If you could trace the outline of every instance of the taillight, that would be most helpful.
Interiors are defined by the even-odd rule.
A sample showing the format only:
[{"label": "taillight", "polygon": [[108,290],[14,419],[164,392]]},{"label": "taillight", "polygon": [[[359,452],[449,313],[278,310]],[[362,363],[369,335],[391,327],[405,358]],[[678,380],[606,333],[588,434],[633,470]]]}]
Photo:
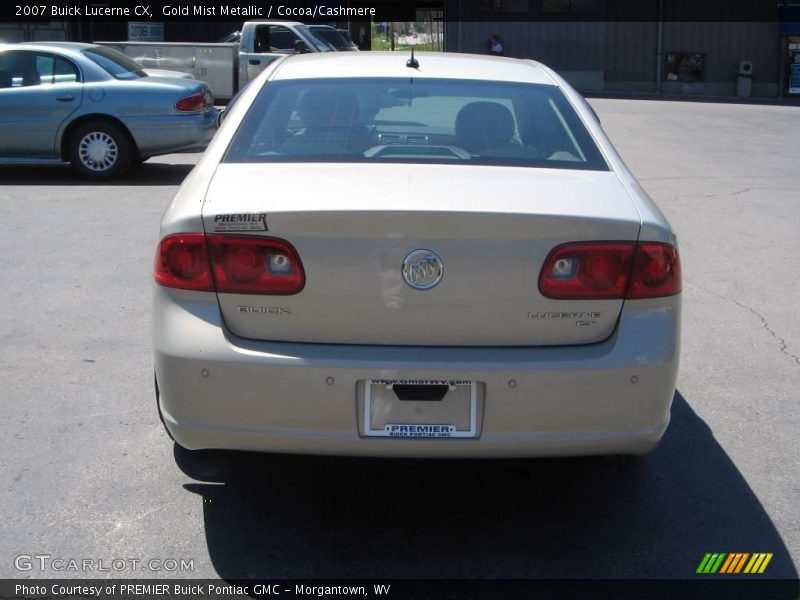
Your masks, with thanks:
[{"label": "taillight", "polygon": [[166,287],[191,290],[213,291],[213,285],[204,235],[200,233],[181,233],[167,236],[160,242],[156,255],[154,270],[154,277],[156,282]]},{"label": "taillight", "polygon": [[182,233],[169,235],[162,240],[157,251],[154,272],[155,281],[163,286],[182,289],[234,293],[278,295],[296,294],[302,290],[305,284],[305,276],[302,264],[294,248],[286,242],[278,239],[244,236],[211,235],[205,236],[201,233]]},{"label": "taillight", "polygon": [[627,298],[647,298],[669,296],[680,293],[682,288],[682,280],[680,262],[677,249],[669,244],[650,242],[643,242],[638,244],[636,259]]},{"label": "taillight", "polygon": [[547,257],[539,277],[539,289],[543,296],[555,299],[598,299],[647,298],[673,295],[681,292],[681,273],[677,250],[669,244],[650,242],[591,242],[587,243],[569,243],[556,247]]},{"label": "taillight", "polygon": [[555,248],[548,257],[540,274],[539,289],[544,296],[557,299],[572,299],[591,298],[598,299],[623,298],[633,262],[635,245],[631,243],[605,242],[607,243],[570,243]]},{"label": "taillight", "polygon": [[207,106],[207,97],[205,92],[197,92],[197,93],[179,100],[175,103],[176,110],[180,112],[202,112],[206,110]]},{"label": "taillight", "polygon": [[278,239],[243,236],[209,235],[207,237],[217,292],[287,295],[299,293],[305,285],[305,276],[302,264],[294,248],[286,242]]}]

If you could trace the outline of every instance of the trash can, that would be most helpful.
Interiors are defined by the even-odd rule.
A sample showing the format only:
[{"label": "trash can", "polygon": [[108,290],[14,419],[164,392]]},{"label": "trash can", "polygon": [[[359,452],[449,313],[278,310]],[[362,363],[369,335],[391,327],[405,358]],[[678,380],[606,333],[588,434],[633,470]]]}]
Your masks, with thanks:
[{"label": "trash can", "polygon": [[746,60],[742,60],[739,64],[739,69],[737,81],[737,96],[740,98],[747,98],[751,97],[752,89],[753,67],[752,61]]}]

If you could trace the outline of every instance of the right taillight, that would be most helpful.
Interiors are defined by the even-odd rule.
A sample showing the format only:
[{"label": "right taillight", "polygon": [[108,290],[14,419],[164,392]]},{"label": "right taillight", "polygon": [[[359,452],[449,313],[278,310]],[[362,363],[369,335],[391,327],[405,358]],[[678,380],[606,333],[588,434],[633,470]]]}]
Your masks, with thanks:
[{"label": "right taillight", "polygon": [[647,242],[640,242],[637,247],[637,252],[630,284],[628,290],[627,297],[632,299],[670,296],[680,293],[682,288],[682,282],[680,262],[677,250],[674,246],[665,243]]},{"label": "right taillight", "polygon": [[292,246],[283,240],[253,236],[219,235],[205,235],[201,233],[181,233],[167,236],[161,242],[157,251],[154,272],[155,281],[166,287],[203,291],[216,291],[222,293],[236,293],[278,295],[296,294],[302,290],[305,284],[304,269],[297,253]]},{"label": "right taillight", "polygon": [[201,91],[187,97],[182,98],[175,103],[175,109],[180,112],[195,113],[205,111],[208,107],[208,101],[209,97],[206,93]]},{"label": "right taillight", "polygon": [[542,268],[539,278],[539,289],[543,296],[555,299],[629,299],[660,297],[673,295],[681,292],[681,272],[677,250],[669,244],[653,242],[577,242],[560,245],[549,254]]}]

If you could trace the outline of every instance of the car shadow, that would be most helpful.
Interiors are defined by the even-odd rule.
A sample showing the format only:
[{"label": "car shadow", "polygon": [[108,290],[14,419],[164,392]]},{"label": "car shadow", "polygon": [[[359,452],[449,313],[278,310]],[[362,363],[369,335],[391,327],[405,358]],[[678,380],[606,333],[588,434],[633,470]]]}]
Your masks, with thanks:
[{"label": "car shadow", "polygon": [[201,496],[208,549],[213,566],[223,579],[264,578],[692,578],[706,552],[774,552],[766,573],[769,578],[797,578],[791,558],[768,514],[707,426],[676,391],[670,428],[658,449],[646,457],[604,457],[522,460],[407,460],[267,455],[214,451],[188,452],[175,445],[175,462],[186,475],[203,483],[185,483],[185,489]]},{"label": "car shadow", "polygon": [[107,181],[90,181],[79,176],[67,165],[50,165],[44,166],[22,165],[0,165],[0,186],[161,186],[178,186],[193,168],[194,164],[174,164],[147,162],[131,168],[123,177]]}]

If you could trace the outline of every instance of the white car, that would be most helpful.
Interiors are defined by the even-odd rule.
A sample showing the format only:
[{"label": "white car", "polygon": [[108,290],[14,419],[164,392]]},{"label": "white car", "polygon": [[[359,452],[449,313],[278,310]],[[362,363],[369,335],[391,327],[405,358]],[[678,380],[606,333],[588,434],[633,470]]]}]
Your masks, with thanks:
[{"label": "white car", "polygon": [[155,262],[154,335],[157,406],[170,435],[183,447],[299,453],[423,457],[497,457],[647,452],[657,444],[668,425],[679,360],[681,274],[675,236],[666,220],[626,168],[583,98],[550,69],[533,61],[444,53],[409,55],[376,52],[305,55],[278,60],[240,95],[213,141],[164,214]]}]

